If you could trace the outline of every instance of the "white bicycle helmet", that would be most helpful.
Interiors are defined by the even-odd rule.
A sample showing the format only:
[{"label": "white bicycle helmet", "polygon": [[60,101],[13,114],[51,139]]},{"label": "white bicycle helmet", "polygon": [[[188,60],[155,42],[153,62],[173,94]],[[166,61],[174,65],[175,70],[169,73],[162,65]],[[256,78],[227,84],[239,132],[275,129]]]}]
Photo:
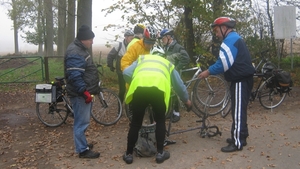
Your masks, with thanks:
[{"label": "white bicycle helmet", "polygon": [[144,30],[144,35],[143,33],[144,38],[144,42],[150,44],[154,44],[158,36],[158,32],[157,31],[154,27],[150,26],[147,26]]},{"label": "white bicycle helmet", "polygon": [[151,49],[150,53],[154,55],[164,56],[163,57],[165,56],[165,51],[163,50],[164,49],[159,46],[155,46]]}]

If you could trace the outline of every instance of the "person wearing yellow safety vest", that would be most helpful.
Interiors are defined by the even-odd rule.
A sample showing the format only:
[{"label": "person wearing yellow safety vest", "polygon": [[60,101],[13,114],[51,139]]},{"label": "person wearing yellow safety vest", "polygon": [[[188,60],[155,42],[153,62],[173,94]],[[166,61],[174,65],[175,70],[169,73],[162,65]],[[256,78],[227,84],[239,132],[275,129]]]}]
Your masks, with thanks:
[{"label": "person wearing yellow safety vest", "polygon": [[[165,121],[166,120],[165,115],[168,109],[170,96],[172,87],[185,105],[189,112],[192,108],[192,104],[189,98],[188,93],[178,72],[174,69],[174,65],[167,60],[156,53],[154,47],[152,54],[138,56],[140,57],[122,72],[126,82],[130,84],[125,100],[126,104],[130,103],[132,106],[132,120],[130,124],[130,127],[127,138],[127,149],[122,159],[128,164],[133,163],[133,150],[138,138],[138,133],[141,127],[146,107],[151,104],[154,115],[154,120],[156,123],[155,137],[156,136],[157,147],[156,162],[161,163],[168,159],[170,156],[169,152],[163,150],[166,130]],[[163,52],[159,53],[163,55]]]}]

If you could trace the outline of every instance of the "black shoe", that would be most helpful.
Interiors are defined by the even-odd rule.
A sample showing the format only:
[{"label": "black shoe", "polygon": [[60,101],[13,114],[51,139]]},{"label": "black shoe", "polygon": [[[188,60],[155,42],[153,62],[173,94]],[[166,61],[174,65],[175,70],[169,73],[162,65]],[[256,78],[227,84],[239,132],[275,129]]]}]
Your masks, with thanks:
[{"label": "black shoe", "polygon": [[227,145],[229,146],[223,147],[222,146],[221,151],[224,152],[231,152],[240,151],[244,148],[241,147],[239,150],[238,147],[231,143],[232,144]]},{"label": "black shoe", "polygon": [[[234,143],[233,139],[229,138],[228,139],[227,137],[226,142],[230,144],[234,144]],[[242,146],[246,146],[247,144],[247,142],[245,141],[241,141]]]},{"label": "black shoe", "polygon": [[123,156],[123,160],[128,164],[131,164],[133,162],[133,158],[132,154],[130,154],[126,155],[126,151]]},{"label": "black shoe", "polygon": [[179,121],[180,120],[180,116],[174,115],[173,113],[172,117],[173,115],[172,119],[172,123],[175,123]]},{"label": "black shoe", "polygon": [[166,160],[170,158],[170,153],[167,151],[163,151],[163,153],[157,153],[156,158],[156,162],[158,163],[162,163]]},{"label": "black shoe", "polygon": [[87,145],[90,151],[91,150],[93,149],[93,144],[91,143]]},{"label": "black shoe", "polygon": [[100,154],[99,152],[94,152],[90,150],[85,150],[84,152],[80,153],[79,154],[79,158],[97,158],[101,155]]}]

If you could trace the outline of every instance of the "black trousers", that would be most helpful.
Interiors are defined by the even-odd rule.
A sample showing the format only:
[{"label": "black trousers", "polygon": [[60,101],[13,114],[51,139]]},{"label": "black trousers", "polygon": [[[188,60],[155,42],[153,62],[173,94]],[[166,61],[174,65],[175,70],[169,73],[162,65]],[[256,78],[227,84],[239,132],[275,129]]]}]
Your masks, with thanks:
[{"label": "black trousers", "polygon": [[126,84],[122,74],[118,73],[117,72],[118,77],[119,89],[119,95],[118,95],[121,102],[122,103],[123,103],[125,95],[126,89]]},{"label": "black trousers", "polygon": [[130,104],[131,104],[132,112],[132,120],[130,124],[130,128],[128,133],[127,150],[127,154],[131,154],[133,153],[133,149],[135,145],[138,138],[138,133],[142,125],[143,119],[145,112],[145,110],[149,104],[152,106],[154,120],[156,123],[156,128],[155,133],[157,145],[157,152],[162,153],[163,149],[163,146],[165,138],[166,130],[165,121],[165,117],[166,107],[164,101],[164,92],[163,92],[159,90],[155,87],[138,87],[135,91],[133,95],[133,98]]},{"label": "black trousers", "polygon": [[234,141],[235,141],[235,145],[240,149],[241,148],[243,143],[247,141],[246,140],[249,135],[247,123],[247,108],[253,86],[253,77],[251,77],[239,82],[231,82],[230,89],[231,94],[232,114],[232,119],[231,136]]}]

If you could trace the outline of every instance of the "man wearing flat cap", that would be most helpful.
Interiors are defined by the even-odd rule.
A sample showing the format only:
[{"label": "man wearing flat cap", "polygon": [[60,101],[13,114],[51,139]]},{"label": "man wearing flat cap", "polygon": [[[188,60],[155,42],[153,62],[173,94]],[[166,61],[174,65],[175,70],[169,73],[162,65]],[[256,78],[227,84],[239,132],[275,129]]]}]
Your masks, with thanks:
[{"label": "man wearing flat cap", "polygon": [[66,83],[67,94],[70,99],[74,113],[74,121],[73,134],[75,146],[75,152],[79,154],[79,158],[98,158],[101,153],[92,151],[93,144],[88,144],[85,134],[90,122],[90,117],[92,106],[92,95],[95,95],[99,93],[100,89],[98,85],[99,80],[98,71],[96,67],[93,62],[92,58],[87,50],[93,45],[93,40],[95,36],[90,27],[86,25],[82,25],[79,29],[76,38],[67,48],[64,60],[64,68]]}]

